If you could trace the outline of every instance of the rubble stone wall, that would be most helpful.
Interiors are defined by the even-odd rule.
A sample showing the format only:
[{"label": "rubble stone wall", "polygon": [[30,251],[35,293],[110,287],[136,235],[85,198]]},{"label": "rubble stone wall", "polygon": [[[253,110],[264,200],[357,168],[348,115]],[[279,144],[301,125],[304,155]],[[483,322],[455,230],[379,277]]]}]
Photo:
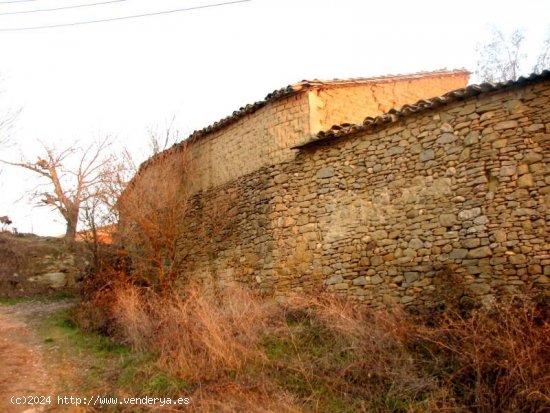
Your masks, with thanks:
[{"label": "rubble stone wall", "polygon": [[232,204],[226,215],[226,224],[201,251],[187,258],[181,272],[221,283],[236,282],[252,285],[282,295],[292,292],[322,288],[379,306],[386,304],[429,305],[438,299],[448,285],[458,279],[466,293],[487,302],[504,293],[522,293],[532,289],[546,289],[550,282],[550,83],[546,80],[496,92],[488,93],[408,116],[388,126],[361,132],[296,152],[293,158],[261,167],[208,191],[196,194],[193,214],[182,224],[183,232],[178,244],[182,254],[203,241],[194,239],[192,230],[216,203],[211,201],[222,193],[231,194]]}]

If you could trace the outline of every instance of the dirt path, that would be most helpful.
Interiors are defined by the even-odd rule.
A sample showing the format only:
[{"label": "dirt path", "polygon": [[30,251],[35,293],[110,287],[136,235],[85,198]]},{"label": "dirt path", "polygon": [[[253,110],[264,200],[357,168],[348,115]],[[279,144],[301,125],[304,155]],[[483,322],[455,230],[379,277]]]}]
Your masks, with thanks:
[{"label": "dirt path", "polygon": [[[84,411],[73,408],[62,409],[54,401],[60,391],[67,391],[67,383],[77,382],[74,367],[63,365],[52,356],[52,348],[45,345],[36,330],[40,321],[57,311],[72,306],[70,301],[51,302],[39,301],[34,301],[11,305],[0,305],[0,412],[12,413],[63,412],[71,412]],[[33,406],[28,404],[15,405],[10,402],[11,397],[46,396],[51,394],[52,400],[52,405]]]}]

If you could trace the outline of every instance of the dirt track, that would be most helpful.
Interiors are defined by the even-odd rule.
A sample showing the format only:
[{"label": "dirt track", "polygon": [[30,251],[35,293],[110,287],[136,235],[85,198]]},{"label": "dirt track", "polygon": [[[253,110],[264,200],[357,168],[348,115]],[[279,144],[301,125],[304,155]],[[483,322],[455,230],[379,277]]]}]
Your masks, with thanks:
[{"label": "dirt track", "polygon": [[39,321],[56,311],[70,306],[71,302],[48,302],[35,301],[12,305],[0,305],[0,412],[12,413],[61,412],[76,412],[81,410],[60,408],[56,403],[31,406],[30,404],[16,405],[12,404],[10,400],[13,396],[44,396],[51,395],[52,399],[56,398],[60,391],[66,391],[66,384],[71,382],[74,369],[60,364],[51,354],[51,350],[39,338],[35,328]]}]

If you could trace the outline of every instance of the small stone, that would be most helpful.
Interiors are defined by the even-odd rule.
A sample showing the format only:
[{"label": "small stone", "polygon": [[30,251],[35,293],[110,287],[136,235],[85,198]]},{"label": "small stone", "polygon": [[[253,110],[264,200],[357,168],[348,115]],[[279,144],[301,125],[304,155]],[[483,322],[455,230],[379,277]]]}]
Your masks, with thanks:
[{"label": "small stone", "polygon": [[441,225],[446,227],[450,227],[456,224],[457,222],[457,218],[455,214],[449,214],[441,214],[439,218],[440,223]]},{"label": "small stone", "polygon": [[502,230],[498,230],[494,232],[495,241],[500,243],[503,242],[507,241],[507,235],[506,231]]},{"label": "small stone", "polygon": [[521,175],[525,174],[529,172],[529,166],[526,164],[522,164],[517,167],[517,172],[520,176]]},{"label": "small stone", "polygon": [[397,304],[397,298],[387,294],[384,294],[382,298],[382,302],[387,306],[391,306]]},{"label": "small stone", "polygon": [[471,153],[470,148],[466,147],[461,153],[459,159],[462,163],[463,162],[469,159]]},{"label": "small stone", "polygon": [[378,275],[373,275],[375,276],[371,277],[371,283],[375,285],[379,284],[383,282],[382,278]]},{"label": "small stone", "polygon": [[476,207],[468,210],[464,210],[459,212],[458,217],[461,220],[469,220],[475,218],[481,214],[481,209],[480,207]]},{"label": "small stone", "polygon": [[482,244],[481,243],[480,239],[476,238],[472,238],[468,239],[464,239],[462,243],[464,247],[469,249],[478,247]]},{"label": "small stone", "polygon": [[490,247],[486,246],[483,246],[478,248],[470,250],[468,253],[467,257],[470,258],[483,258],[492,256],[492,252]]},{"label": "small stone", "polygon": [[276,184],[280,184],[284,183],[288,181],[288,175],[283,173],[275,176],[274,181]]},{"label": "small stone", "polygon": [[502,177],[507,176],[511,176],[515,174],[516,174],[516,167],[512,165],[507,165],[509,166],[505,166],[501,167],[499,174]]},{"label": "small stone", "polygon": [[478,143],[479,139],[479,132],[477,131],[471,131],[464,139],[464,145],[466,146],[470,146]]},{"label": "small stone", "polygon": [[485,121],[493,118],[495,114],[495,112],[493,111],[490,111],[483,113],[480,118],[480,122],[484,122]]},{"label": "small stone", "polygon": [[335,172],[333,167],[328,167],[320,169],[317,173],[317,178],[329,178],[333,176],[334,176]]},{"label": "small stone", "polygon": [[449,123],[443,123],[440,128],[442,132],[451,133],[455,130],[454,129]]},{"label": "small stone", "polygon": [[542,267],[538,264],[533,264],[528,267],[528,273],[531,274],[541,274],[542,272]]},{"label": "small stone", "polygon": [[514,120],[507,120],[509,121],[504,121],[500,122],[495,125],[494,125],[493,129],[497,131],[500,130],[510,129],[513,128],[517,128],[518,124],[518,122]]},{"label": "small stone", "polygon": [[496,149],[498,149],[506,147],[507,141],[506,139],[498,139],[492,143],[492,147]]},{"label": "small stone", "polygon": [[534,186],[534,180],[532,175],[530,174],[526,174],[521,176],[518,178],[518,187],[523,188],[528,188]]},{"label": "small stone", "polygon": [[545,127],[544,124],[533,124],[526,128],[527,133],[528,132],[533,132],[540,131],[544,130]]},{"label": "small stone", "polygon": [[521,254],[517,254],[515,255],[511,255],[509,258],[510,263],[514,265],[521,265],[526,263],[526,259],[525,255]]},{"label": "small stone", "polygon": [[376,230],[369,235],[371,235],[371,239],[376,241],[377,240],[385,239],[388,238],[388,234],[387,231],[383,230]]},{"label": "small stone", "polygon": [[420,153],[419,157],[420,161],[424,162],[427,161],[435,159],[435,154],[433,150],[431,148]]},{"label": "small stone", "polygon": [[417,272],[405,272],[404,275],[406,282],[410,284],[417,280],[419,277],[419,273]]},{"label": "small stone", "polygon": [[488,294],[491,290],[490,286],[484,283],[474,283],[469,286],[469,289],[476,295],[483,295]]},{"label": "small stone", "polygon": [[413,300],[414,302],[414,297],[410,296],[403,296],[400,301],[401,301],[402,304],[407,304],[412,302]]},{"label": "small stone", "polygon": [[530,151],[526,153],[523,158],[523,162],[530,164],[540,162],[542,159],[542,155],[538,153],[531,151]]},{"label": "small stone", "polygon": [[424,243],[419,239],[412,239],[411,241],[410,239],[408,246],[412,249],[417,250],[424,247]]},{"label": "small stone", "polygon": [[480,216],[475,218],[474,220],[474,224],[479,225],[486,225],[489,221],[488,217],[484,215],[482,215]]},{"label": "small stone", "polygon": [[455,249],[451,251],[449,255],[451,259],[462,259],[466,258],[468,251],[467,249]]},{"label": "small stone", "polygon": [[341,275],[335,275],[326,280],[325,283],[327,285],[331,285],[335,284],[340,283],[344,280],[343,279]]},{"label": "small stone", "polygon": [[392,156],[394,155],[403,153],[405,150],[405,148],[401,146],[394,146],[386,151],[383,156],[386,157]]},{"label": "small stone", "polygon": [[353,285],[362,286],[367,285],[367,281],[365,277],[363,276],[362,276],[355,278],[353,281]]},{"label": "small stone", "polygon": [[443,133],[436,141],[436,143],[441,145],[443,144],[447,144],[452,143],[456,140],[456,136],[454,134],[450,133]]}]

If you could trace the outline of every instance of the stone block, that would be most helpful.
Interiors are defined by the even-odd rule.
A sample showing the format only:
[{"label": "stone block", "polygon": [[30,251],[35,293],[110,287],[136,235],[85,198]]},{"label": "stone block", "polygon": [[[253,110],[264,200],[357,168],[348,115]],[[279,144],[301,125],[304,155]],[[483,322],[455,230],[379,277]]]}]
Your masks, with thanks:
[{"label": "stone block", "polygon": [[422,151],[419,156],[419,160],[422,162],[424,162],[435,159],[435,152],[431,149],[427,149],[429,150]]},{"label": "stone block", "polygon": [[449,257],[452,259],[462,259],[466,258],[468,251],[467,249],[454,249],[449,253]]},{"label": "stone block", "polygon": [[458,218],[463,221],[465,220],[469,220],[473,219],[477,217],[481,214],[481,209],[480,207],[476,207],[474,208],[468,209],[460,211],[458,215]]},{"label": "stone block", "polygon": [[518,126],[518,122],[515,120],[508,120],[497,123],[493,127],[493,129],[496,131],[504,130],[506,129],[517,128]]},{"label": "stone block", "polygon": [[441,225],[446,227],[450,227],[454,225],[458,222],[457,219],[456,215],[451,213],[440,214],[439,220]]},{"label": "stone block", "polygon": [[476,248],[469,251],[467,257],[470,258],[483,258],[492,256],[492,251],[490,247],[486,246],[481,246],[483,247]]},{"label": "stone block", "polygon": [[319,178],[323,179],[333,177],[335,174],[334,168],[332,167],[326,167],[322,168],[317,172],[316,177]]},{"label": "stone block", "polygon": [[441,145],[445,144],[449,144],[455,142],[457,138],[454,134],[450,133],[443,133],[436,141],[436,143]]},{"label": "stone block", "polygon": [[534,186],[535,183],[532,175],[530,174],[524,174],[518,178],[518,187],[521,188],[528,188]]},{"label": "stone block", "polygon": [[383,282],[383,280],[379,275],[375,275],[371,277],[370,282],[375,285],[377,285]]}]

